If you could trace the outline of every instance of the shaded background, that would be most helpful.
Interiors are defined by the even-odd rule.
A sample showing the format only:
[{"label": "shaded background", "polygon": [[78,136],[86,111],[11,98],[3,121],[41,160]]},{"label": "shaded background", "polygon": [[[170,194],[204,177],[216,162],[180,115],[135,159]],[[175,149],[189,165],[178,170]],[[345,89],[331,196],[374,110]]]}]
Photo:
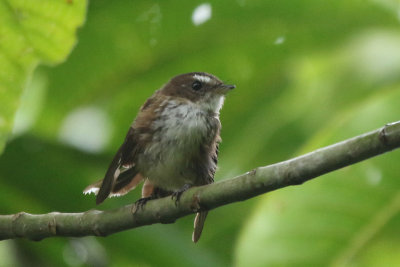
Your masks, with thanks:
[{"label": "shaded background", "polygon": [[[157,89],[177,74],[194,71],[211,72],[227,82],[236,84],[237,88],[228,96],[221,114],[223,142],[220,147],[220,162],[216,180],[231,178],[255,167],[274,163],[377,128],[400,118],[400,5],[396,0],[344,1],[248,1],[244,0],[230,1],[112,1],[96,0],[89,3],[85,23],[78,31],[77,45],[63,64],[38,68],[23,93],[11,137],[0,159],[0,213],[7,214],[23,211],[32,213],[63,212],[77,212],[95,208],[94,197],[81,195],[83,188],[102,176],[142,103]],[[298,187],[287,188],[243,202],[221,207],[209,214],[201,240],[196,245],[191,242],[193,216],[184,217],[172,225],[152,225],[102,238],[89,237],[77,239],[55,238],[34,242],[23,240],[4,241],[0,243],[0,265],[61,266],[230,266],[327,266],[392,266],[400,264],[400,164],[400,150],[330,174]],[[126,196],[105,201],[98,209],[114,208],[138,200],[140,189]]]}]

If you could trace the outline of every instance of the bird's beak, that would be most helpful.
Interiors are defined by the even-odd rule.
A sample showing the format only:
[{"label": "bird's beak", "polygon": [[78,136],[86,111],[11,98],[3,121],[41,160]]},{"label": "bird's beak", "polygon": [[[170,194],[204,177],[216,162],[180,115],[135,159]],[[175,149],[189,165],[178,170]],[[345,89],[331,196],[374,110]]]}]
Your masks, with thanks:
[{"label": "bird's beak", "polygon": [[237,87],[234,85],[229,85],[223,84],[222,87],[228,89],[228,90],[232,90],[233,89]]},{"label": "bird's beak", "polygon": [[225,94],[229,91],[237,87],[234,85],[222,84],[220,85],[219,85],[217,90],[221,93]]}]

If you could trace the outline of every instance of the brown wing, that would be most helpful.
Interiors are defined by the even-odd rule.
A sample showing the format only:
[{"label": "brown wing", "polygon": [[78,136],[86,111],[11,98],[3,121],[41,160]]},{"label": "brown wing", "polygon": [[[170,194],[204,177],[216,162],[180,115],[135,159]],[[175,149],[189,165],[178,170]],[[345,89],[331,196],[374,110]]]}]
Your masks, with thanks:
[{"label": "brown wing", "polygon": [[219,146],[219,142],[218,140],[215,144],[215,149],[213,154],[212,155],[212,160],[215,165],[213,167],[211,171],[212,175],[212,179],[213,178],[211,182],[210,183],[214,182],[214,177],[217,167],[218,162]]},{"label": "brown wing", "polygon": [[[110,193],[117,195],[122,195],[126,193],[132,189],[134,189],[129,187],[136,186],[137,183],[138,183],[143,179],[135,166],[134,166],[129,169],[119,174],[112,188],[112,192]],[[134,181],[132,180],[137,180],[137,182],[132,182]],[[125,193],[122,191],[126,191]]]},{"label": "brown wing", "polygon": [[[99,204],[105,200],[108,196],[125,194],[135,187],[143,178],[135,164],[137,155],[141,153],[149,141],[150,143],[152,136],[152,128],[150,127],[157,115],[154,111],[154,106],[160,107],[164,101],[164,97],[155,97],[159,94],[158,90],[152,97],[148,99],[142,107],[135,121],[129,130],[123,143],[117,152],[109,166],[101,185],[96,198],[96,204]],[[90,186],[84,191],[85,193],[96,192],[98,187],[93,188],[100,183],[98,182],[91,187]],[[120,173],[121,167],[128,167],[129,169]]]},{"label": "brown wing", "polygon": [[[128,132],[124,141],[124,142],[119,149],[111,162],[106,173],[96,198],[96,204],[102,203],[110,194],[113,188],[115,182],[120,174],[119,171],[121,166],[129,164],[129,165],[133,165],[133,153],[132,153],[135,149],[136,144],[134,130],[131,126]],[[132,169],[137,172],[132,174],[131,179],[138,173],[133,166]]]},{"label": "brown wing", "polygon": [[125,176],[122,176],[120,175],[114,185],[112,191],[110,195],[110,197],[115,196],[122,196],[126,194],[137,186],[139,182],[141,182],[144,178],[141,174],[136,172],[137,173],[132,176],[133,175],[126,173],[130,176],[126,176],[124,177],[126,178],[121,178]]}]

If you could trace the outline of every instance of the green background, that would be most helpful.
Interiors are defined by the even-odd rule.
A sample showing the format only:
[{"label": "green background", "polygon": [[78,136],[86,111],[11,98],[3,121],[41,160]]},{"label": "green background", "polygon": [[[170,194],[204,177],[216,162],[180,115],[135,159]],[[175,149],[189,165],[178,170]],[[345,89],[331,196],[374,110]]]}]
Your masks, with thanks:
[{"label": "green background", "polygon": [[[216,180],[231,178],[253,168],[281,161],[380,127],[400,118],[400,4],[397,0],[341,1],[277,1],[224,0],[208,2],[212,11],[210,19],[199,26],[192,23],[192,13],[203,2],[191,1],[107,1],[57,0],[35,1],[9,0],[0,3],[0,147],[6,145],[0,160],[0,214],[9,214],[24,211],[32,213],[77,212],[95,208],[107,209],[134,202],[139,197],[140,189],[122,198],[113,198],[96,208],[93,196],[84,196],[81,192],[86,185],[101,178],[142,103],[157,89],[177,74],[194,71],[207,71],[238,87],[227,98],[221,114],[223,142],[220,147],[219,165]],[[191,241],[193,215],[183,218],[171,225],[152,225],[102,238],[54,238],[41,241],[13,240],[0,242],[0,266],[174,266],[400,266],[400,151],[395,151],[324,176],[297,187],[290,187],[240,203],[231,204],[210,212],[201,240],[195,245]]]}]

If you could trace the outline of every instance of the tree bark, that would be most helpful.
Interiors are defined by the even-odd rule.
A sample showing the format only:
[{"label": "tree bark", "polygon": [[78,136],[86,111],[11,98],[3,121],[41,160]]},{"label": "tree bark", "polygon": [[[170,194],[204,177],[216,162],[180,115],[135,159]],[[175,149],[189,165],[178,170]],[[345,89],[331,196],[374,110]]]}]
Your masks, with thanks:
[{"label": "tree bark", "polygon": [[400,121],[386,125],[380,129],[328,146],[289,160],[264,167],[260,167],[239,176],[212,184],[204,186],[192,188],[183,193],[178,205],[169,197],[149,201],[140,209],[134,203],[117,209],[103,211],[91,210],[81,213],[61,213],[55,212],[37,215],[23,212],[12,215],[0,215],[0,240],[16,238],[25,238],[33,240],[40,240],[48,237],[59,236],[78,237],[91,235],[103,236],[129,229],[156,223],[172,223],[180,217],[203,210],[210,210],[231,203],[248,199],[258,195],[291,185],[299,185],[309,180],[324,174],[400,147]]}]

